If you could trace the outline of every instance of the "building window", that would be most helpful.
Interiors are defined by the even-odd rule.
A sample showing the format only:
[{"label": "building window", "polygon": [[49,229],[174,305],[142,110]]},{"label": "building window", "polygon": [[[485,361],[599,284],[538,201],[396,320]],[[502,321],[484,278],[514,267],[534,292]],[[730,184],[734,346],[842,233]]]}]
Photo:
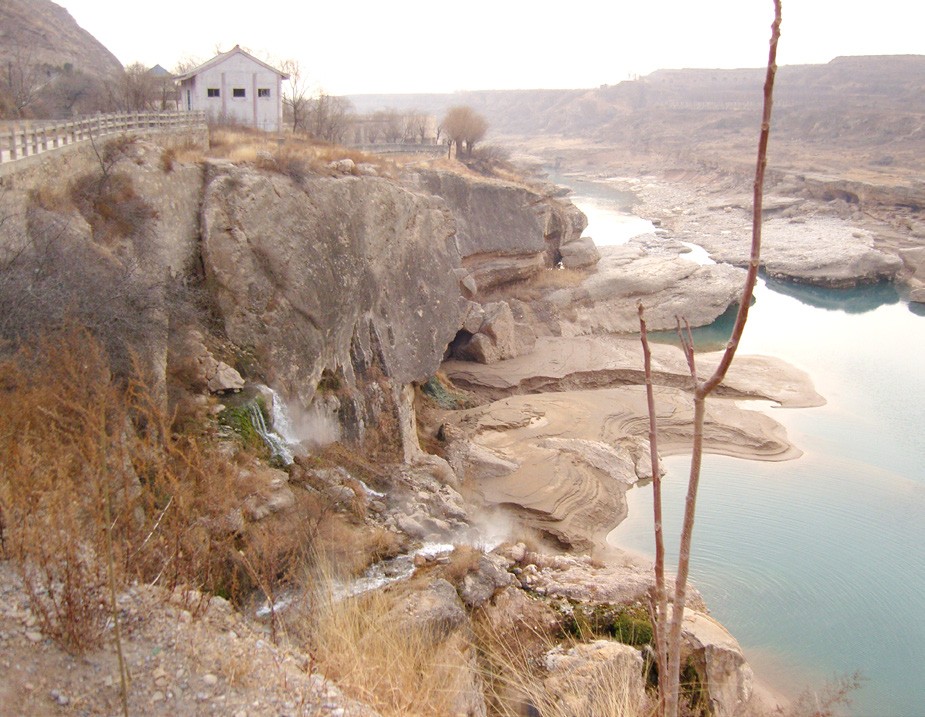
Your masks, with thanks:
[{"label": "building window", "polygon": [[220,88],[207,88],[207,98],[216,98],[220,97]]},{"label": "building window", "polygon": [[246,98],[246,93],[244,88],[233,88],[233,98]]},{"label": "building window", "polygon": [[258,94],[258,98],[270,98],[270,88],[258,88],[257,92]]}]

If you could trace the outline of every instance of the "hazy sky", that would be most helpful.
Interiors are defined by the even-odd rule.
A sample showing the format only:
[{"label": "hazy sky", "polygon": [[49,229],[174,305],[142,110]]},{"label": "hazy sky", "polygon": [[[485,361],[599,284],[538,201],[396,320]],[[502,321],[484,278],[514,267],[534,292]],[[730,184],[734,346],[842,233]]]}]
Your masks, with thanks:
[{"label": "hazy sky", "polygon": [[[58,0],[80,24],[113,52],[124,65],[138,60],[148,66],[159,63],[171,70],[182,58],[206,59],[239,43],[265,58],[296,58],[312,82],[332,94],[423,92],[513,88],[583,88],[618,82],[662,68],[699,67],[759,67],[765,64],[772,11],[771,0],[609,0],[531,0],[373,0],[221,0],[161,0],[116,4],[99,0]],[[911,0],[784,0],[779,64],[824,63],[839,55],[888,54],[925,54],[925,4]]]}]

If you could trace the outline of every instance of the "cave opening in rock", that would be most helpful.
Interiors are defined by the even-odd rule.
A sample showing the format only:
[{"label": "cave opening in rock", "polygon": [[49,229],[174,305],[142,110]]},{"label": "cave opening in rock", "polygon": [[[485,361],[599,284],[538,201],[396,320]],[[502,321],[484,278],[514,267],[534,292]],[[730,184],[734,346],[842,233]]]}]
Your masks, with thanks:
[{"label": "cave opening in rock", "polygon": [[473,334],[465,329],[461,329],[457,333],[453,340],[448,344],[444,354],[443,360],[456,359],[465,360],[464,351],[472,339]]}]

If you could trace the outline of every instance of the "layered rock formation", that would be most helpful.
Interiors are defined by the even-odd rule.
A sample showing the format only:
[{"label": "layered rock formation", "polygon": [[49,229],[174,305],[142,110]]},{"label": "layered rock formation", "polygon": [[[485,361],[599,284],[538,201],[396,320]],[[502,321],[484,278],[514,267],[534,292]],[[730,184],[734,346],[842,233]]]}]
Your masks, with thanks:
[{"label": "layered rock formation", "polygon": [[[183,373],[195,391],[233,391],[256,380],[268,382],[292,401],[337,415],[345,441],[373,463],[378,456],[362,444],[370,431],[402,445],[382,461],[404,462],[388,471],[389,496],[362,491],[347,471],[326,476],[298,461],[288,472],[252,472],[270,491],[268,499],[245,504],[239,524],[290,509],[302,477],[314,470],[318,491],[338,511],[361,503],[381,528],[415,540],[452,540],[472,527],[475,511],[465,495],[508,510],[560,544],[593,549],[625,510],[622,492],[638,479],[651,477],[643,389],[619,384],[639,381],[638,355],[613,338],[599,343],[573,335],[635,329],[635,301],[651,301],[654,322],[672,326],[675,312],[702,311],[692,320],[705,323],[727,308],[740,272],[727,266],[702,267],[667,256],[649,257],[640,245],[606,253],[597,270],[559,272],[556,265],[594,265],[593,245],[581,237],[585,217],[549,190],[426,170],[401,182],[369,176],[290,176],[217,160],[168,172],[157,164],[157,150],[141,144],[126,168],[141,195],[151,195],[145,232],[109,248],[125,260],[144,258],[152,276],[166,287],[175,279],[193,282],[199,269],[211,317],[198,317],[198,326],[212,326],[213,334],[194,328],[161,290],[151,325],[156,369]],[[447,350],[478,361],[447,363],[447,370],[484,398],[543,389],[602,388],[510,397],[445,417],[441,428],[448,461],[420,452],[411,385],[434,376]],[[771,419],[718,404],[708,414],[708,445],[712,450],[780,459],[795,453]],[[446,639],[465,645],[465,614],[455,593],[470,607],[489,605],[496,592],[514,590],[511,565],[483,556],[456,588],[439,584],[435,595],[459,623]],[[689,437],[690,405],[682,364],[659,350],[656,357],[663,450],[668,451]],[[781,377],[803,387],[797,374],[758,363],[761,381],[744,376],[723,386],[728,395],[799,400],[774,382]],[[522,587],[571,600],[588,587],[558,571],[557,582],[523,576]],[[639,571],[610,596],[636,600],[647,586]],[[478,684],[460,691],[460,701],[470,713],[479,714]],[[550,294],[537,279],[564,276],[577,284]],[[514,298],[501,291],[508,286],[534,286],[536,297]],[[90,227],[74,222],[86,230],[74,241],[94,242]],[[604,309],[586,322],[582,312],[597,305]],[[682,282],[697,288],[687,298],[676,287]]]},{"label": "layered rock formation", "polygon": [[442,198],[458,220],[455,243],[464,267],[472,274],[479,292],[485,292],[498,286],[528,278],[544,268],[554,266],[566,257],[574,266],[587,266],[594,263],[593,256],[580,237],[587,224],[587,218],[571,203],[557,198],[553,187],[530,188],[526,186],[468,177],[446,171],[425,171],[418,174],[421,187]]}]

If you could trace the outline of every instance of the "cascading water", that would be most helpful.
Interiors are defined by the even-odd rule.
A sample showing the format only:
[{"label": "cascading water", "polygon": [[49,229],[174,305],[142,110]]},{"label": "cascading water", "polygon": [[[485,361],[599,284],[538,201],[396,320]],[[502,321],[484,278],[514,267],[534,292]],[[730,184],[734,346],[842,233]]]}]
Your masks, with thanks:
[{"label": "cascading water", "polygon": [[297,435],[291,421],[288,409],[281,397],[277,392],[267,386],[260,389],[270,393],[271,399],[270,415],[274,431],[291,447],[300,443],[300,439]]},{"label": "cascading water", "polygon": [[[248,411],[251,422],[255,430],[270,449],[271,457],[280,459],[285,465],[291,465],[293,461],[293,453],[285,438],[275,431],[267,427],[262,411],[255,401],[248,405]],[[274,404],[276,396],[274,392]]]}]

